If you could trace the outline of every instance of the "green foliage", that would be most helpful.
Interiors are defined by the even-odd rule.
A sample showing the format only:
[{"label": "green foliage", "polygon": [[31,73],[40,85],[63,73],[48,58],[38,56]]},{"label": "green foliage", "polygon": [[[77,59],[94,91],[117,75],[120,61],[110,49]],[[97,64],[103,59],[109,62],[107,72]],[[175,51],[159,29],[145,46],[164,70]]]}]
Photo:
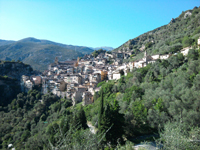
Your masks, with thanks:
[{"label": "green foliage", "polygon": [[137,55],[133,54],[130,56],[132,58],[133,57]]},{"label": "green foliage", "polygon": [[163,110],[163,101],[160,97],[157,101],[155,98],[152,102],[153,106],[154,104],[154,109],[160,112]]},{"label": "green foliage", "polygon": [[102,86],[100,92],[99,90],[100,94],[102,91],[106,96],[111,94],[112,93],[112,89],[114,84],[111,80],[111,82],[109,82],[106,84],[105,84]]},{"label": "green foliage", "polygon": [[103,81],[99,83],[98,82],[97,87],[101,87],[102,85],[106,83],[106,81]]},{"label": "green foliage", "polygon": [[198,34],[200,33],[200,27],[199,27],[197,28],[196,28],[193,34],[193,35]]},{"label": "green foliage", "polygon": [[171,47],[169,51],[169,52],[173,53],[177,53],[176,52],[181,50],[182,49],[182,45],[176,45],[172,47]]},{"label": "green foliage", "polygon": [[9,77],[6,75],[2,76],[6,79]]},{"label": "green foliage", "polygon": [[[57,101],[59,100],[56,96],[51,94],[41,96],[41,94],[38,90],[30,90],[27,94],[19,93],[16,98],[9,103],[7,107],[5,105],[0,112],[0,116],[6,116],[0,120],[1,127],[0,128],[1,135],[0,133],[0,145],[5,140],[4,144],[8,144],[12,143],[16,149],[44,149],[45,146],[49,144],[46,135],[46,131],[45,127],[50,123],[58,119],[58,116],[63,116],[67,112],[66,108],[70,106],[69,101],[64,99],[58,103]],[[53,106],[60,106],[60,102],[62,107],[62,108],[55,111]],[[37,98],[41,97],[42,102]],[[7,142],[8,138],[9,134],[9,143]],[[83,116],[83,112],[80,114]],[[65,111],[62,110],[65,109]],[[85,119],[80,119],[83,120]]]},{"label": "green foliage", "polygon": [[192,39],[187,36],[185,36],[182,41],[183,47],[187,47],[192,45],[193,41],[193,39]]},{"label": "green foliage", "polygon": [[190,49],[187,57],[188,57],[189,60],[197,60],[199,56],[199,54],[197,50],[191,49]]},{"label": "green foliage", "polygon": [[99,130],[100,130],[102,126],[101,125],[102,116],[104,111],[104,103],[103,96],[103,92],[101,92],[100,103],[98,115],[98,126]]},{"label": "green foliage", "polygon": [[169,150],[175,149],[179,150],[183,150],[192,149],[192,150],[196,149],[200,149],[199,145],[197,141],[199,140],[200,136],[199,132],[200,130],[198,127],[194,128],[193,128],[190,126],[184,126],[184,124],[179,123],[175,122],[175,123],[168,122],[164,127],[164,130],[160,132],[160,139],[157,140],[157,145],[161,145],[162,142],[162,149]]},{"label": "green foliage", "polygon": [[[73,150],[84,150],[88,149],[93,150],[98,150],[101,146],[98,138],[97,135],[93,134],[88,130],[82,130],[84,129],[79,130],[75,127],[66,132],[62,132],[62,130],[57,130],[55,134],[56,136],[57,141],[56,143],[48,142],[50,143],[47,148],[53,150],[58,148],[60,150],[64,150],[68,149]],[[100,139],[102,137],[101,135]]]},{"label": "green foliage", "polygon": [[[13,143],[17,149],[102,149],[106,147],[111,149],[116,147],[118,141],[122,141],[123,136],[129,139],[140,135],[156,133],[161,129],[159,142],[163,142],[163,149],[199,149],[199,146],[194,142],[188,142],[188,140],[199,140],[199,125],[200,105],[199,101],[200,79],[200,65],[199,52],[193,48],[185,58],[180,52],[166,60],[159,60],[140,69],[135,69],[126,76],[122,76],[118,81],[99,82],[100,91],[94,94],[94,103],[83,107],[81,105],[73,107],[70,100],[60,99],[56,96],[52,94],[42,95],[38,90],[30,90],[27,94],[21,93],[11,100],[6,101],[6,104],[1,101],[0,112],[0,149],[6,149],[8,143]],[[142,58],[143,56],[139,50],[143,43],[147,43],[153,39],[155,44],[146,45],[149,54],[153,53],[152,50],[156,53],[174,53],[178,51],[183,47],[192,45],[198,33],[199,21],[199,8],[195,8],[193,12],[194,18],[190,17],[183,19],[184,13],[177,18],[175,22],[169,25],[161,27],[151,32],[146,33],[135,39],[129,41],[129,48],[133,48],[133,50],[136,55],[134,59]],[[87,120],[91,121],[99,130],[97,135],[91,134],[87,127]],[[0,85],[0,96],[4,96],[5,90],[5,86]],[[12,80],[8,78],[0,77],[1,80],[8,82]],[[121,148],[125,147],[129,148],[133,145],[129,143],[126,145],[121,145]],[[99,53],[104,51],[97,51],[93,53]],[[181,125],[176,123],[181,121]]]},{"label": "green foliage", "polygon": [[95,50],[93,53],[92,51],[92,55],[96,58],[100,53],[105,53],[106,51],[107,50],[100,49],[99,50]]},{"label": "green foliage", "polygon": [[[88,105],[83,108],[81,105],[70,109],[71,101],[64,99],[60,99],[53,94],[43,95],[36,90],[29,91],[28,94],[21,93],[10,103],[6,106],[1,107],[0,115],[3,116],[1,120],[0,135],[1,139],[0,143],[2,147],[6,147],[9,142],[13,143],[16,148],[21,149],[29,148],[38,149],[43,149],[49,146],[49,141],[55,147],[63,137],[62,133],[70,134],[70,141],[80,148],[81,144],[90,143],[87,138],[82,133],[87,134],[87,120],[90,120],[99,130],[98,134],[102,138],[93,137],[98,148],[107,145],[109,142],[113,148],[117,145],[117,141],[123,142],[122,137],[126,136],[127,138],[145,134],[151,134],[158,131],[158,128],[163,129],[165,124],[170,120],[182,122],[187,126],[191,125],[195,127],[199,124],[199,104],[198,100],[200,96],[199,94],[200,76],[200,61],[197,54],[199,52],[195,50],[191,50],[186,58],[180,53],[165,60],[159,60],[155,63],[139,69],[135,69],[126,76],[122,76],[118,81],[109,81],[102,84],[100,92],[96,93],[96,98],[93,104]],[[102,91],[105,94],[101,95]],[[88,140],[80,139],[84,138]]]},{"label": "green foliage", "polygon": [[80,127],[84,129],[88,128],[87,123],[87,122],[84,110],[83,109],[82,104],[79,110],[74,112],[73,117],[71,124],[71,126],[74,126],[79,125]]},{"label": "green foliage", "polygon": [[150,47],[154,44],[152,42],[149,42],[145,44],[145,49],[151,48]]},{"label": "green foliage", "polygon": [[[135,97],[139,98],[137,97],[142,98],[140,97],[144,94],[143,93],[142,89],[138,87],[133,85],[132,87],[126,89],[125,92],[124,97],[123,95],[123,100],[128,102],[129,104],[131,101],[135,101],[134,97],[135,96]],[[134,96],[133,95],[134,93]]]},{"label": "green foliage", "polygon": [[144,78],[147,73],[149,70],[151,66],[151,64],[148,64],[147,66],[139,69],[136,71],[140,73],[141,78]]},{"label": "green foliage", "polygon": [[122,136],[124,133],[124,128],[123,130],[124,123],[124,119],[123,114],[120,114],[119,112],[119,108],[120,108],[117,101],[115,99],[113,105],[107,104],[106,105],[104,110],[100,121],[100,125],[98,129],[99,134],[105,133],[104,143],[109,143],[113,145],[117,145],[117,142],[123,142]]},{"label": "green foliage", "polygon": [[96,51],[95,51],[91,54],[96,58],[98,56],[98,52]]}]

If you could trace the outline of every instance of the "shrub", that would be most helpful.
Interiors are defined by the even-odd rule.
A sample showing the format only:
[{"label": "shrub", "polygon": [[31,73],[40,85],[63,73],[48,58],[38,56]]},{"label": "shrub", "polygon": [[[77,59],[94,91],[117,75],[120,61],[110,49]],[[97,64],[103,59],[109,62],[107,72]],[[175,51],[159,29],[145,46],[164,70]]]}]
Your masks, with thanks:
[{"label": "shrub", "polygon": [[182,41],[183,47],[187,47],[192,45],[193,41],[193,39],[192,39],[187,36],[185,36]]}]

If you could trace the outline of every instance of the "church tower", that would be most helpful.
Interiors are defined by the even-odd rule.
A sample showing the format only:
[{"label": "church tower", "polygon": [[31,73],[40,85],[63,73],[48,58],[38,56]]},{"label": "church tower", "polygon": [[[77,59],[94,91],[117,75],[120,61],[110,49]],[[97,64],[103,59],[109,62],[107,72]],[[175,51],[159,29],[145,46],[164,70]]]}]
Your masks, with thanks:
[{"label": "church tower", "polygon": [[148,62],[147,58],[148,60],[147,55],[147,51],[145,51],[144,53],[143,62],[144,60],[147,66]]},{"label": "church tower", "polygon": [[147,52],[145,50],[144,55],[145,59],[147,56]]},{"label": "church tower", "polygon": [[77,63],[79,63],[79,56],[77,59]]},{"label": "church tower", "polygon": [[59,58],[55,57],[55,64],[59,65],[58,64],[58,59]]},{"label": "church tower", "polygon": [[79,62],[79,58],[78,56],[76,63],[75,61],[74,67],[78,67]]}]

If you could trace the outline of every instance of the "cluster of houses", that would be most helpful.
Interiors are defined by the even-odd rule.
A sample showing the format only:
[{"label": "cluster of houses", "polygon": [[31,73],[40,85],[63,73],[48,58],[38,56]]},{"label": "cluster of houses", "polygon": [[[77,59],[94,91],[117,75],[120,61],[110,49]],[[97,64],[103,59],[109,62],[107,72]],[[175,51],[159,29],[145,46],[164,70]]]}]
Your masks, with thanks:
[{"label": "cluster of houses", "polygon": [[[40,85],[41,89],[44,94],[51,92],[56,95],[63,98],[71,99],[74,105],[80,102],[84,105],[93,103],[93,95],[101,89],[97,87],[98,83],[104,80],[117,80],[121,78],[122,72],[126,76],[128,72],[133,70],[133,68],[138,68],[145,67],[149,63],[154,63],[158,59],[168,59],[172,54],[161,55],[157,55],[149,56],[145,51],[144,56],[141,60],[136,61],[127,63],[123,63],[123,59],[127,59],[132,54],[129,52],[114,52],[112,53],[101,53],[95,58],[91,55],[85,55],[83,58],[71,61],[59,62],[57,57],[55,58],[55,62],[49,65],[49,68],[42,75],[36,76],[27,76],[23,75],[21,81],[21,86],[23,91],[26,92],[36,86]],[[189,47],[182,50],[183,55],[187,55],[189,51],[190,47]],[[111,59],[113,63],[108,63]]]}]

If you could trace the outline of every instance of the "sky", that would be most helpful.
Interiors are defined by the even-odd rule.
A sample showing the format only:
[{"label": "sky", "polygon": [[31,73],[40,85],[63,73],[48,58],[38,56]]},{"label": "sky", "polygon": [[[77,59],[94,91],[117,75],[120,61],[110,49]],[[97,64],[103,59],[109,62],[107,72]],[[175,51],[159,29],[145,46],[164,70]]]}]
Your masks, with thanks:
[{"label": "sky", "polygon": [[114,48],[118,47],[130,39],[132,39],[144,33],[169,23],[171,19],[179,16],[184,11],[200,6],[200,0],[0,0],[0,39],[7,40],[18,40],[29,37],[33,37],[39,39],[44,39],[60,43],[67,44],[92,47],[109,46]]}]

